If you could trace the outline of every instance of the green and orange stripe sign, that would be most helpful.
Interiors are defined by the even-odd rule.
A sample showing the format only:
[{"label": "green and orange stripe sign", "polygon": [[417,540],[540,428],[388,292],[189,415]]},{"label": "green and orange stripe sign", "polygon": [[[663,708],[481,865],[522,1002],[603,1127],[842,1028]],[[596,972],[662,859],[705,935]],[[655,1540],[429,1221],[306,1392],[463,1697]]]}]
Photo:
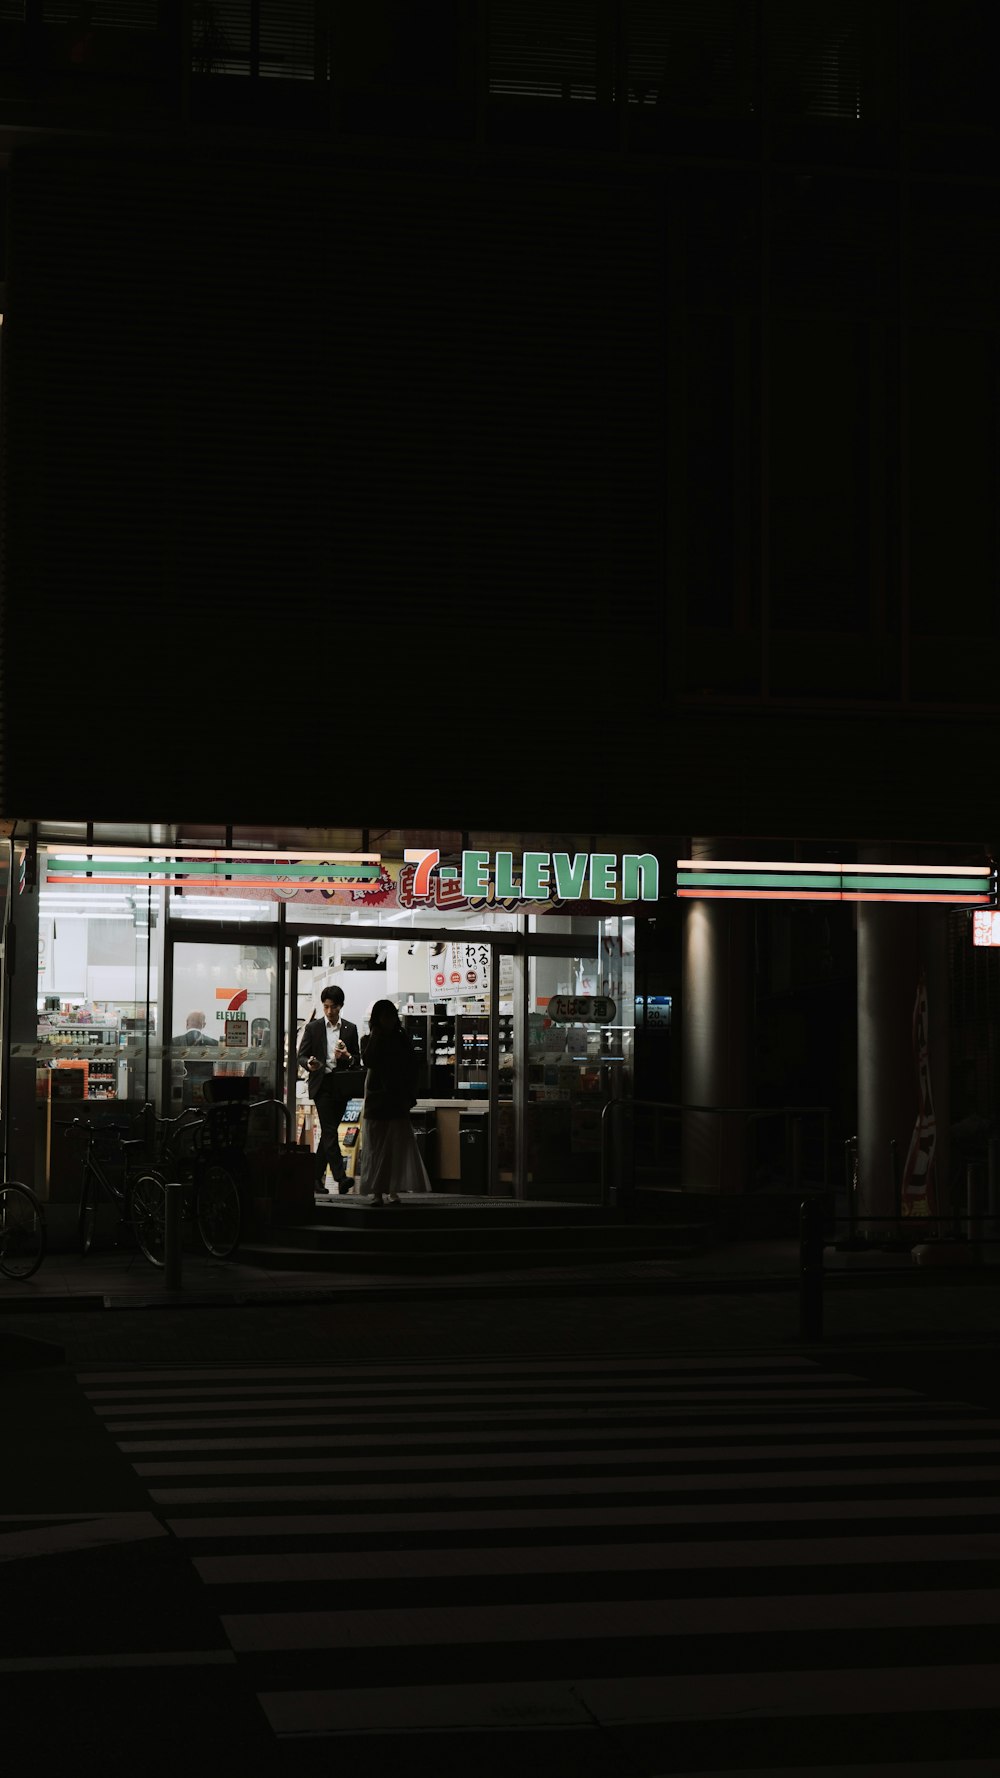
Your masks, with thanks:
[{"label": "green and orange stripe sign", "polygon": [[689,860],[677,861],[677,895],[687,899],[774,900],[810,900],[858,902],[942,903],[957,906],[994,906],[996,901],[996,876],[990,866],[920,866],[753,861]]}]

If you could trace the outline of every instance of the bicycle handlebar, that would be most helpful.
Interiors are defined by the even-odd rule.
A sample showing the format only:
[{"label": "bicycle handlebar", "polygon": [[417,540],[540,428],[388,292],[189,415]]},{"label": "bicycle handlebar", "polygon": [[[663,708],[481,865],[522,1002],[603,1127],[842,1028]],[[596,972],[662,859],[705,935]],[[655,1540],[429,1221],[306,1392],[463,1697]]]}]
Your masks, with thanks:
[{"label": "bicycle handlebar", "polygon": [[96,1124],[91,1120],[76,1118],[71,1120],[61,1119],[52,1120],[59,1126],[64,1128],[77,1137],[107,1135],[122,1135],[127,1133],[131,1126],[128,1122],[111,1122]]}]

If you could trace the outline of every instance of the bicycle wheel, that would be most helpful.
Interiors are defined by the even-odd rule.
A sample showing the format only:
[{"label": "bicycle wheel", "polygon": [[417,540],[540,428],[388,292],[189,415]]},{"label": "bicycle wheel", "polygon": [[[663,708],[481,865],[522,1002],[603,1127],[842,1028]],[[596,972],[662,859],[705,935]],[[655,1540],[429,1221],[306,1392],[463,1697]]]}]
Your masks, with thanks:
[{"label": "bicycle wheel", "polygon": [[196,1220],[201,1241],[208,1254],[216,1258],[226,1258],[232,1254],[239,1242],[241,1227],[241,1207],[239,1190],[236,1180],[228,1167],[217,1162],[211,1162],[202,1167],[196,1190]]},{"label": "bicycle wheel", "polygon": [[127,1216],[134,1229],[139,1248],[152,1265],[163,1268],[165,1262],[165,1185],[163,1179],[155,1173],[147,1172],[130,1183],[127,1204]]},{"label": "bicycle wheel", "polygon": [[44,1259],[47,1241],[47,1226],[44,1208],[27,1186],[11,1182],[0,1186],[0,1271],[10,1278],[23,1280],[31,1277]]},{"label": "bicycle wheel", "polygon": [[89,1166],[85,1166],[81,1191],[78,1224],[79,1239],[81,1251],[84,1256],[89,1255],[92,1250],[96,1236],[99,1195],[99,1187],[97,1179]]}]

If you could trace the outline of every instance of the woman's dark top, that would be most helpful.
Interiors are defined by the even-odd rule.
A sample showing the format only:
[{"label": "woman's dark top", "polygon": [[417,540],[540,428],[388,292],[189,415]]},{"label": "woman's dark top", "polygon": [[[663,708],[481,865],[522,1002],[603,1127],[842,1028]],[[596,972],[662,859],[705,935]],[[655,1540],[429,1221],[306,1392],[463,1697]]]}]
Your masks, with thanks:
[{"label": "woman's dark top", "polygon": [[369,1073],[365,1101],[365,1115],[377,1121],[405,1116],[415,1102],[418,1061],[410,1039],[402,1029],[389,1032],[378,1032],[371,1036],[364,1052],[364,1060]]}]

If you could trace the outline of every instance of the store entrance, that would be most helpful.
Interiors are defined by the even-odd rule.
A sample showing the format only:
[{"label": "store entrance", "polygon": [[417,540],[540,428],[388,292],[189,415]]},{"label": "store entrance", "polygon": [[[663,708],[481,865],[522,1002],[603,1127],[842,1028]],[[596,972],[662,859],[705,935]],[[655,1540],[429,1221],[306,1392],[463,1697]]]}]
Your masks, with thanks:
[{"label": "store entrance", "polygon": [[[344,1014],[365,1034],[369,1009],[376,999],[393,999],[418,1060],[418,1098],[411,1117],[433,1190],[449,1194],[535,1200],[599,1203],[612,1185],[602,1167],[603,1111],[609,1100],[628,1094],[632,1060],[632,921],[606,920],[585,940],[577,934],[477,930],[464,938],[420,928],[392,935],[380,927],[337,926],[301,931],[290,954],[296,1022],[288,1041],[296,1048],[307,1018],[319,1015],[322,990],[334,984],[344,992]],[[319,1134],[303,1078],[295,1086],[295,1122],[300,1138],[315,1148]]]},{"label": "store entrance", "polygon": [[27,942],[38,948],[37,1007],[26,1009],[11,1049],[11,1095],[18,1095],[18,1163],[56,1199],[70,1201],[78,1187],[79,1159],[64,1138],[65,1100],[84,1101],[98,1122],[133,1117],[148,1100],[165,1116],[227,1097],[283,1103],[292,1138],[311,1146],[319,1140],[296,1052],[305,1020],[320,1012],[323,987],[340,985],[348,1018],[366,1035],[369,1009],[378,998],[393,1000],[417,1056],[419,1089],[412,1120],[435,1191],[453,1195],[597,1203],[610,1189],[602,1164],[604,1106],[631,1090],[635,919],[629,914],[523,913],[502,906],[483,908],[352,907],[250,902],[238,894],[211,897],[87,881],[65,887],[53,882],[20,910]]}]

